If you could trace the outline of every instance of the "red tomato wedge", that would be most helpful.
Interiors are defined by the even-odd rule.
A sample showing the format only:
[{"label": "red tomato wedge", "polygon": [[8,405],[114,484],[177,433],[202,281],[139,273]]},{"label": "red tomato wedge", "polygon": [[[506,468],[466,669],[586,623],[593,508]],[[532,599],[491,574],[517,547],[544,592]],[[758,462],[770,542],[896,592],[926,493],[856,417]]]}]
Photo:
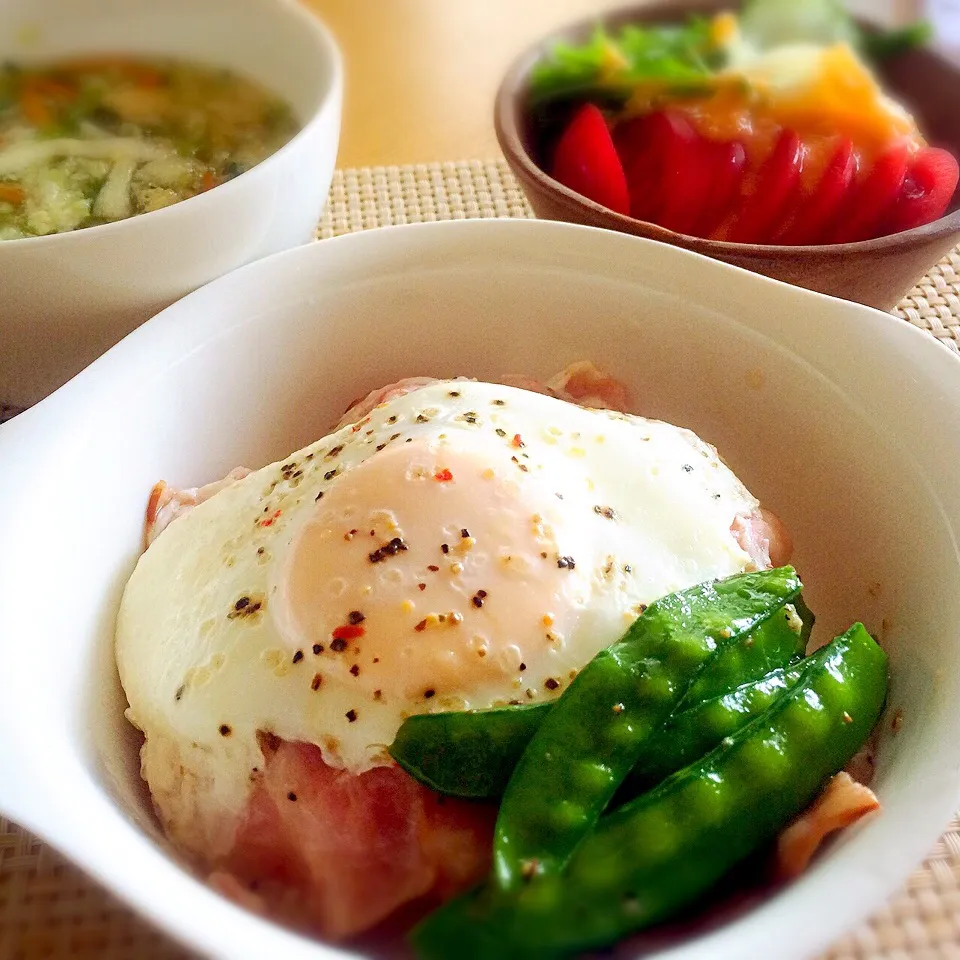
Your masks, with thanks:
[{"label": "red tomato wedge", "polygon": [[878,235],[880,224],[885,221],[893,205],[902,191],[910,162],[910,143],[900,142],[888,148],[876,160],[873,167],[850,192],[848,200],[840,214],[839,221],[825,240],[830,243],[846,243],[870,239]]},{"label": "red tomato wedge", "polygon": [[747,164],[746,150],[741,142],[708,142],[708,147],[712,153],[713,176],[708,195],[697,223],[692,232],[699,236],[711,237],[730,212],[740,193]]},{"label": "red tomato wedge", "polygon": [[675,115],[663,114],[664,120],[659,188],[662,200],[658,221],[661,226],[679,233],[692,233],[709,198],[717,169],[711,143],[697,133],[688,121]]},{"label": "red tomato wedge", "polygon": [[819,243],[833,226],[853,185],[859,165],[859,157],[851,141],[844,139],[837,147],[814,190],[809,195],[800,197],[793,220],[776,239],[777,243],[798,245]]},{"label": "red tomato wedge", "polygon": [[911,229],[938,220],[946,211],[960,182],[960,167],[956,158],[947,151],[937,148],[924,148],[915,158],[905,178],[902,190],[884,225],[883,235]]},{"label": "red tomato wedge", "polygon": [[691,229],[709,188],[710,158],[702,139],[687,119],[677,113],[668,111],[655,113],[620,125],[616,130],[615,139],[622,158],[630,194],[631,214],[635,218],[656,223],[679,232]]},{"label": "red tomato wedge", "polygon": [[578,110],[558,142],[554,157],[552,176],[565,186],[591,200],[621,214],[629,214],[630,206],[626,177],[602,112],[594,104],[586,104]]},{"label": "red tomato wedge", "polygon": [[780,134],[772,153],[757,173],[745,183],[743,205],[725,231],[725,238],[733,242],[748,243],[768,243],[779,226],[779,221],[792,198],[798,189],[804,156],[803,143],[794,131],[786,130]]}]

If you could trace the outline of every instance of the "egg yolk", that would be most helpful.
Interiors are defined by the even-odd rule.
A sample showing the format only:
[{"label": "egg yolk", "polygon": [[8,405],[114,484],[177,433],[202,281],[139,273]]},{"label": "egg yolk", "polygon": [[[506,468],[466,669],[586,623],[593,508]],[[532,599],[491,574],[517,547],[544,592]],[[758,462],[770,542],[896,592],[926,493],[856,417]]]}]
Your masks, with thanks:
[{"label": "egg yolk", "polygon": [[529,664],[542,668],[559,655],[589,598],[589,578],[576,565],[576,552],[586,541],[572,526],[555,489],[540,473],[527,469],[515,450],[472,440],[469,449],[435,438],[394,443],[344,474],[320,497],[310,519],[300,528],[280,566],[272,609],[280,631],[294,648],[323,653],[327,671],[366,690],[372,699],[403,697],[407,702],[485,706],[511,698]]}]

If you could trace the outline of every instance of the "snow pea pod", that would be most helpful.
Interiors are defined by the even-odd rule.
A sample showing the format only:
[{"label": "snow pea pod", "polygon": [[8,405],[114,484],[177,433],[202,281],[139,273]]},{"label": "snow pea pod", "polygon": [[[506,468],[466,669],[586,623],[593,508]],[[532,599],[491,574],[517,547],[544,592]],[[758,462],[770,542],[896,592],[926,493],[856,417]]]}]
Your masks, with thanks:
[{"label": "snow pea pod", "polygon": [[[795,617],[779,611],[734,645],[718,651],[703,668],[695,684],[707,691],[721,691],[671,718],[650,738],[619,794],[631,796],[706,752],[769,704],[764,695],[786,688],[775,669],[787,665],[806,644]],[[555,702],[483,710],[414,715],[403,723],[390,749],[392,757],[414,778],[440,793],[474,799],[501,798],[521,755]],[[766,675],[754,679],[759,665],[767,666]],[[723,656],[730,648],[738,655],[735,660]],[[743,670],[740,676],[733,670],[736,664]],[[755,689],[744,688],[752,681]]]},{"label": "snow pea pod", "polygon": [[755,631],[736,643],[726,645],[715,654],[708,665],[690,686],[678,706],[678,710],[684,710],[701,702],[724,695],[742,684],[760,679],[775,669],[786,666],[802,657],[805,652],[815,618],[804,602],[802,596],[798,596],[765,624],[762,632]]},{"label": "snow pea pod", "polygon": [[533,876],[558,873],[583,837],[589,832],[644,749],[646,741],[665,721],[715,650],[742,638],[796,597],[802,586],[791,566],[706,583],[659,599],[638,618],[622,640],[602,651],[584,668],[546,716],[518,762],[503,797],[495,829],[493,857],[495,882],[503,890],[517,889]]},{"label": "snow pea pod", "polygon": [[515,892],[503,893],[492,883],[439,909],[414,930],[412,939],[421,960],[496,960],[560,957],[603,946],[676,913],[713,887],[730,869],[771,838],[812,802],[824,782],[844,765],[868,737],[881,712],[886,695],[887,658],[860,623],[806,660],[798,683],[765,712],[704,757],[604,819],[576,851],[564,873],[536,878]]},{"label": "snow pea pod", "polygon": [[771,706],[798,681],[803,671],[802,661],[788,668],[778,668],[759,680],[744,684],[724,695],[705,701],[676,714],[668,720],[656,738],[656,749],[652,749],[631,770],[617,794],[614,807],[654,787],[667,777],[701,757],[717,746],[724,738],[732,735]]}]

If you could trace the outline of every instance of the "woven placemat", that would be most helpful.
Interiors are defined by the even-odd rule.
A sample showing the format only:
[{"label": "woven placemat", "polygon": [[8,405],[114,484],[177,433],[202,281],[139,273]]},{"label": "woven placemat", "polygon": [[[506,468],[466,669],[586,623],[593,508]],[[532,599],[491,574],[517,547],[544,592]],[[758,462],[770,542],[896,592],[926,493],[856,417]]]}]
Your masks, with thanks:
[{"label": "woven placemat", "polygon": [[[41,958],[75,958],[87,960],[186,960],[187,956],[48,847],[7,820],[0,818],[0,960],[37,960]],[[357,230],[412,221],[533,215],[521,191],[503,162],[471,162],[337,171],[326,212],[316,234],[322,239]],[[960,820],[956,817],[929,857],[888,906],[835,946],[822,960],[960,960]],[[896,313],[960,353],[960,250],[934,267],[901,303]],[[0,405],[0,421],[16,412]]]}]

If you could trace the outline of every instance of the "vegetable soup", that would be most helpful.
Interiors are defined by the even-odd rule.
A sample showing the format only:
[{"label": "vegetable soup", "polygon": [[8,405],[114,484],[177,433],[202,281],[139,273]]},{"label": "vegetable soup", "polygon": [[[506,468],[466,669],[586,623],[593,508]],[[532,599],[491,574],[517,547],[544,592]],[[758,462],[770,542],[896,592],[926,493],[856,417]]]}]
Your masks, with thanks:
[{"label": "vegetable soup", "polygon": [[288,104],[258,84],[228,70],[173,60],[106,57],[33,66],[9,64],[0,67],[0,239],[15,239],[67,232],[154,211],[209,190],[258,164],[285,144],[299,128]]}]

